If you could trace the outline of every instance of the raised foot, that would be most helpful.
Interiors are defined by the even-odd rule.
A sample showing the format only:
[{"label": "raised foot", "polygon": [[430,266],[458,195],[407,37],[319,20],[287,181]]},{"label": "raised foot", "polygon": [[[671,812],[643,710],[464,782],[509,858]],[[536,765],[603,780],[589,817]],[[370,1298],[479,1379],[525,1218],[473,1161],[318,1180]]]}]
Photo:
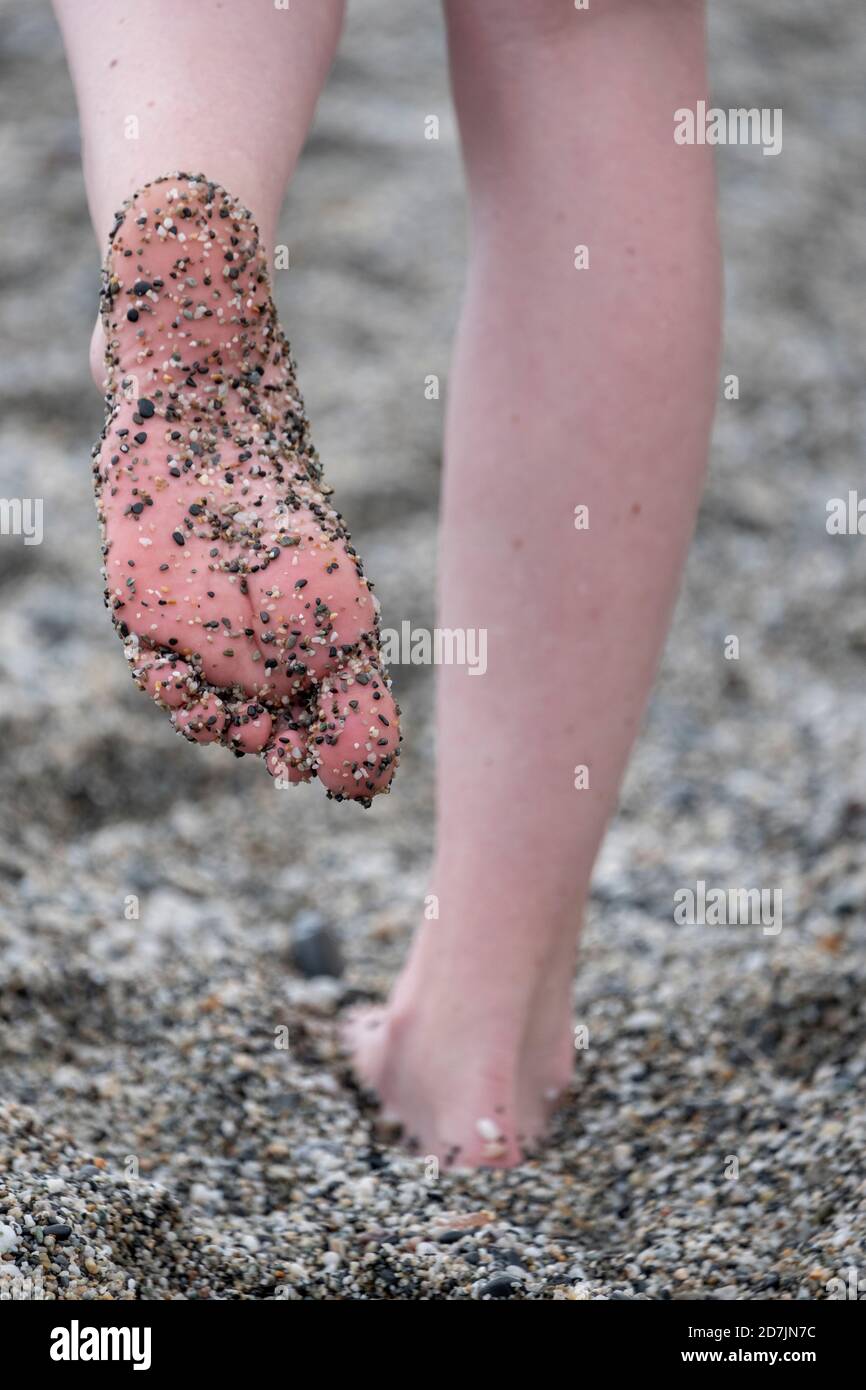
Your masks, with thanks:
[{"label": "raised foot", "polygon": [[140,189],[117,216],[104,269],[101,315],[105,346],[107,419],[93,467],[105,562],[106,599],[137,683],[167,711],[176,730],[196,742],[220,742],[237,754],[262,754],[271,774],[292,784],[318,777],[330,795],[367,803],[390,786],[400,751],[399,713],[380,659],[378,605],[341,516],[335,509],[312,443],[288,343],[278,325],[263,247],[249,212],[221,188],[203,177],[175,173]]}]

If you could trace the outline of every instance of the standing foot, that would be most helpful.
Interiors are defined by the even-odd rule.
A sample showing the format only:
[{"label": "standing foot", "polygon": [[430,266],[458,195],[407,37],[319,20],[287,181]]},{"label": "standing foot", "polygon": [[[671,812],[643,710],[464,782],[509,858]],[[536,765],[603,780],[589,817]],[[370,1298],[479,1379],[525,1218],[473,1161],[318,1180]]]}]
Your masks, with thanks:
[{"label": "standing foot", "polygon": [[486,970],[476,973],[465,952],[449,950],[425,925],[387,1005],[355,1011],[346,1022],[343,1036],[357,1079],[379,1100],[385,1121],[398,1125],[413,1151],[436,1157],[443,1167],[512,1167],[524,1160],[544,1135],[553,1111],[569,1085],[574,1059],[571,990],[574,962],[574,932],[569,932],[569,950],[555,949],[529,982],[528,973],[501,959],[498,977]]}]

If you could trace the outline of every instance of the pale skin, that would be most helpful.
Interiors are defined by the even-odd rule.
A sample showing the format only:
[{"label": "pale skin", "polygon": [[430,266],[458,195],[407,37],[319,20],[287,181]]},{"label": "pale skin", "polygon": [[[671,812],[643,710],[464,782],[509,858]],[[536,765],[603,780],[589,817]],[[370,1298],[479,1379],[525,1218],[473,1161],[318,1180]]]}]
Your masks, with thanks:
[{"label": "pale skin", "polygon": [[[464,148],[471,219],[471,256],[449,390],[440,552],[439,626],[487,628],[487,672],[479,678],[445,665],[438,673],[437,844],[429,887],[438,914],[420,923],[407,965],[383,1009],[357,1017],[346,1031],[357,1073],[420,1149],[453,1166],[512,1165],[543,1135],[551,1107],[568,1083],[573,1061],[572,981],[591,872],[651,688],[699,503],[717,382],[720,280],[712,157],[708,148],[675,145],[673,112],[706,97],[703,6],[695,0],[594,0],[585,12],[554,0],[494,0],[473,7],[453,0],[445,6],[454,94]],[[89,203],[101,246],[121,200],[150,179],[178,168],[198,168],[250,207],[267,247],[340,32],[341,5],[295,0],[287,13],[254,4],[180,6],[149,0],[125,7],[102,0],[55,0],[79,97]],[[124,138],[132,71],[142,107],[141,139]],[[102,380],[102,341],[96,329],[94,376]],[[214,71],[231,77],[215,102]],[[575,266],[575,247],[587,246],[589,265]],[[587,768],[588,786],[574,786],[579,767]]]}]

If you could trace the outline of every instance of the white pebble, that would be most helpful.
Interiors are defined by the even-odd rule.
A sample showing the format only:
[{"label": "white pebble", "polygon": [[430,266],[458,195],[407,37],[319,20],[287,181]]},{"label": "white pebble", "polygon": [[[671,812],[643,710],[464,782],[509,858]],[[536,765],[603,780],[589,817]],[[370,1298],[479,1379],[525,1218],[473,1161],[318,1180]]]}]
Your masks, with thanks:
[{"label": "white pebble", "polygon": [[499,1126],[493,1119],[487,1118],[481,1118],[476,1123],[476,1129],[478,1133],[483,1140],[492,1142],[502,1138],[502,1132]]},{"label": "white pebble", "polygon": [[17,1234],[11,1226],[0,1223],[0,1255],[3,1255],[16,1249],[19,1242]]}]

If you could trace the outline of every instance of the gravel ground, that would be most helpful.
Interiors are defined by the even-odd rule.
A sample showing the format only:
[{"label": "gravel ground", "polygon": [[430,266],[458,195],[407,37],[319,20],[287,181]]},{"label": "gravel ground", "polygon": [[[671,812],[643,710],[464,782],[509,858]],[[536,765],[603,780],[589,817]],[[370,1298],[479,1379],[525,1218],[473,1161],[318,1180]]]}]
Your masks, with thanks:
[{"label": "gravel ground", "polygon": [[[0,1298],[433,1299],[815,1299],[852,1266],[866,1273],[864,950],[866,771],[862,710],[866,631],[860,538],[827,536],[825,502],[858,486],[864,417],[862,102],[866,31],[856,0],[793,12],[787,0],[728,0],[711,11],[716,104],[783,107],[785,147],[775,160],[747,148],[719,152],[728,268],[727,372],[739,375],[740,399],[720,402],[711,480],[659,686],[599,870],[574,1009],[589,1045],[577,1051],[574,1089],[545,1154],[516,1172],[437,1177],[425,1160],[390,1151],[348,1083],[335,1052],[335,1017],[348,1002],[386,989],[422,902],[431,831],[430,675],[420,668],[395,671],[408,736],[397,790],[368,813],[272,786],[257,763],[185,746],[132,687],[102,606],[88,460],[100,413],[85,367],[98,272],[83,199],[73,101],[53,20],[42,0],[0,2],[0,186],[9,207],[1,253],[0,496],[44,497],[45,543],[0,540]],[[356,6],[284,219],[293,267],[278,285],[321,451],[385,607],[386,625],[431,623],[440,404],[423,400],[423,377],[446,371],[462,263],[462,196],[437,7],[371,0]],[[700,881],[780,889],[784,928],[675,926],[672,894]],[[305,978],[339,952],[346,962],[341,979]],[[419,138],[426,113],[442,115],[440,142]],[[723,659],[726,636],[739,637],[740,660]]]}]

